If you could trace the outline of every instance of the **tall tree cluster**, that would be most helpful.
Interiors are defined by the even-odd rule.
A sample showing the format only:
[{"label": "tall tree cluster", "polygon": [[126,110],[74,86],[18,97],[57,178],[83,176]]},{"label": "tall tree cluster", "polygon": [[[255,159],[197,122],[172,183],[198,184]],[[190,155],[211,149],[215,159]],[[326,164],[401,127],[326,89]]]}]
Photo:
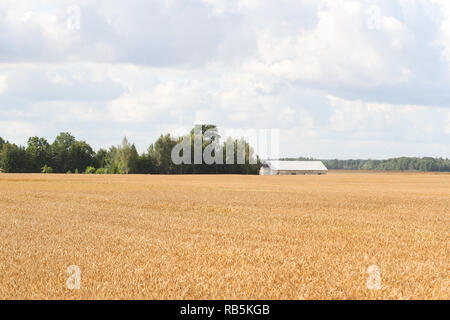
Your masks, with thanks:
[{"label": "tall tree cluster", "polygon": [[[171,156],[173,148],[182,141],[183,137],[173,137],[169,134],[161,135],[154,143],[150,145],[146,152],[139,154],[134,144],[130,143],[126,137],[118,146],[111,146],[108,150],[102,148],[95,152],[87,142],[78,140],[68,132],[61,132],[51,144],[43,137],[30,137],[26,147],[16,145],[0,138],[0,167],[4,172],[13,173],[86,173],[109,174],[217,174],[225,173],[246,174],[257,174],[259,169],[259,158],[256,164],[250,164],[250,159],[254,157],[252,149],[246,141],[226,141],[230,144],[244,143],[246,148],[245,159],[245,164],[227,164],[222,165],[208,164],[203,161],[199,164],[194,164],[194,156],[192,152],[192,162],[175,165],[172,161]],[[202,152],[206,149],[216,138],[205,138],[202,143]],[[217,133],[217,128],[213,125],[202,125],[202,132],[212,131]],[[194,129],[190,132],[191,146],[193,151]],[[223,143],[223,152],[226,153],[226,147]]]}]

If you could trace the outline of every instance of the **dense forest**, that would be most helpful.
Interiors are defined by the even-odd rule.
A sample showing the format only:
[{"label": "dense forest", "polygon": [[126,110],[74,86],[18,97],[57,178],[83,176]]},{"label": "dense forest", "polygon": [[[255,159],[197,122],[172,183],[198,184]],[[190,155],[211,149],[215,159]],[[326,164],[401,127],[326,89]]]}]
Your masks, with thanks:
[{"label": "dense forest", "polygon": [[[228,138],[222,146],[222,150],[226,155],[226,146],[234,145],[234,164],[219,165],[215,164],[207,164],[202,160],[200,164],[194,164],[193,160],[188,164],[175,165],[171,160],[172,149],[185,137],[173,137],[169,134],[161,135],[154,144],[150,145],[146,152],[139,154],[135,146],[125,138],[120,145],[113,146],[108,149],[99,149],[96,153],[87,142],[78,140],[69,133],[65,132],[59,134],[51,145],[44,137],[30,137],[26,147],[17,145],[0,139],[0,168],[7,173],[71,173],[124,174],[229,174],[257,174],[260,167],[259,159],[254,158],[252,149],[247,142],[242,139],[233,141]],[[245,164],[238,164],[237,158],[237,148],[239,144],[245,146]],[[213,131],[219,138],[217,126],[212,125],[200,125],[202,133]],[[203,151],[215,139],[203,139],[201,147]],[[187,137],[191,139],[191,146],[193,149],[194,139],[194,128]]]},{"label": "dense forest", "polygon": [[421,158],[413,157],[402,157],[383,160],[360,160],[362,159],[339,160],[335,159],[331,160],[326,160],[300,157],[301,158],[287,158],[283,160],[321,160],[325,165],[329,169],[354,170],[369,170],[392,171],[422,171],[445,172],[450,172],[450,159],[425,157]]}]

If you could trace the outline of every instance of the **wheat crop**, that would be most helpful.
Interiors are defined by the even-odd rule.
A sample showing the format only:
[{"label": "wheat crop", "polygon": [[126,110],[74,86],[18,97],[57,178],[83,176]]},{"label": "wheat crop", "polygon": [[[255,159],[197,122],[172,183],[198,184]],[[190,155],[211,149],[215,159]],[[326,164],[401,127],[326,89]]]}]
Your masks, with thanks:
[{"label": "wheat crop", "polygon": [[[247,176],[41,175],[0,175],[0,299],[422,299],[449,299],[450,174],[439,174],[331,172],[324,176]],[[71,273],[66,273],[68,267],[75,265],[81,270],[79,290],[71,290],[66,283]]]}]

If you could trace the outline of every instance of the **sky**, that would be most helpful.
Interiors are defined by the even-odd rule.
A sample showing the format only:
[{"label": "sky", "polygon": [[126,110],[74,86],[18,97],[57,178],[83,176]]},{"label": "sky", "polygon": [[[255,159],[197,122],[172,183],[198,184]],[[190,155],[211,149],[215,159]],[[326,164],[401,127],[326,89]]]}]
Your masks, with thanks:
[{"label": "sky", "polygon": [[348,158],[380,159],[401,156],[417,156],[450,157],[450,1],[442,0],[353,1],[341,0],[158,0],[98,1],[56,0],[1,0],[0,5],[0,137],[25,146],[29,136],[43,136],[51,142],[59,132],[67,131],[96,148],[118,145],[125,135],[143,152],[161,133],[184,134],[196,123],[213,123],[222,128],[255,129],[277,129],[280,133],[280,154],[285,157]]}]

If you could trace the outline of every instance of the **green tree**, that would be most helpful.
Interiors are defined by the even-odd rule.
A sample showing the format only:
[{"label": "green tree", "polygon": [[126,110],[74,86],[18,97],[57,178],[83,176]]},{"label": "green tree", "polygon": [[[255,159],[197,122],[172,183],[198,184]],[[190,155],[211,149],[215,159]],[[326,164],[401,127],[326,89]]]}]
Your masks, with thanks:
[{"label": "green tree", "polygon": [[[0,155],[1,155],[2,150],[3,146],[6,142],[0,137]],[[0,156],[0,169],[1,167],[2,169],[2,161]]]},{"label": "green tree", "polygon": [[75,137],[70,134],[71,133],[66,132],[62,132],[56,137],[54,142],[51,146],[52,158],[52,163],[56,172],[64,173],[72,169],[71,167],[70,150],[72,146],[76,141]]},{"label": "green tree", "polygon": [[130,169],[130,173],[140,173],[138,172],[139,158],[139,154],[134,144],[132,144],[130,148],[130,153],[129,162],[128,164]]},{"label": "green tree", "polygon": [[3,170],[8,173],[20,173],[27,172],[27,154],[25,148],[17,146],[16,144],[4,143],[0,155],[1,162]]},{"label": "green tree", "polygon": [[119,172],[123,174],[136,173],[139,157],[139,155],[134,144],[129,143],[126,137],[124,137],[121,145],[117,149],[118,164]]},{"label": "green tree", "polygon": [[46,164],[41,168],[41,172],[46,174],[50,174],[53,173],[53,168],[49,166],[47,166]]},{"label": "green tree", "polygon": [[36,173],[40,172],[42,167],[50,161],[50,146],[45,138],[36,137],[32,137],[28,139],[28,145],[26,150],[27,154],[28,166],[30,172],[36,172]]},{"label": "green tree", "polygon": [[94,167],[90,166],[89,165],[86,169],[85,173],[88,174],[92,174],[96,173],[96,169]]},{"label": "green tree", "polygon": [[106,174],[108,173],[108,169],[106,168],[99,168],[94,172],[97,174]]},{"label": "green tree", "polygon": [[154,144],[149,147],[149,155],[154,159],[157,169],[158,173],[165,174],[175,173],[176,171],[174,164],[172,163],[171,154],[172,150],[175,146],[177,144],[177,140],[172,139],[169,133],[165,135],[161,135]]},{"label": "green tree", "polygon": [[108,151],[102,148],[96,152],[96,153],[94,157],[94,163],[96,168],[105,168],[107,164],[107,161]]},{"label": "green tree", "polygon": [[137,167],[136,169],[137,173],[146,174],[148,174],[157,173],[154,159],[147,153],[144,153],[138,157],[137,163]]},{"label": "green tree", "polygon": [[94,164],[94,156],[95,154],[91,147],[84,141],[76,141],[69,147],[69,165],[70,169],[76,169],[80,172],[84,171],[85,168]]},{"label": "green tree", "polygon": [[118,151],[117,147],[113,146],[112,145],[108,151],[105,162],[106,164],[106,168],[108,169],[108,173],[114,174],[119,172],[119,160]]}]

